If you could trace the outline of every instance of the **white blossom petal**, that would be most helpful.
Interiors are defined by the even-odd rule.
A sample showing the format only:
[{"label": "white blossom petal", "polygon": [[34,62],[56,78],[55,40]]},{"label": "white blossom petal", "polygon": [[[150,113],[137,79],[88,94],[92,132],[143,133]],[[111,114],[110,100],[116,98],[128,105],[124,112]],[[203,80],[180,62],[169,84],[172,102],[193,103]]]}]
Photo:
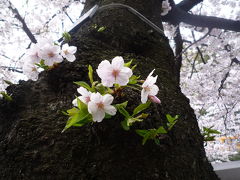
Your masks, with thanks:
[{"label": "white blossom petal", "polygon": [[103,101],[104,105],[109,105],[113,102],[113,98],[114,99],[112,95],[108,94],[107,94],[103,96]]},{"label": "white blossom petal", "polygon": [[115,115],[117,111],[115,107],[111,105],[106,105],[104,108],[105,112],[110,115]]},{"label": "white blossom petal", "polygon": [[105,115],[105,114],[104,110],[98,110],[97,112],[92,114],[93,117],[93,121],[96,122],[100,122],[104,119]]},{"label": "white blossom petal", "polygon": [[148,92],[143,89],[141,92],[141,101],[142,103],[146,103],[148,98]]},{"label": "white blossom petal", "polygon": [[149,95],[153,96],[157,95],[157,94],[159,90],[158,86],[154,84],[155,85],[151,86],[150,90]]},{"label": "white blossom petal", "polygon": [[116,56],[116,57],[112,59],[112,67],[115,69],[121,69],[124,65],[124,61],[122,57],[120,56]]},{"label": "white blossom petal", "polygon": [[88,103],[88,111],[90,114],[94,114],[98,111],[98,107],[97,104],[91,101]]}]

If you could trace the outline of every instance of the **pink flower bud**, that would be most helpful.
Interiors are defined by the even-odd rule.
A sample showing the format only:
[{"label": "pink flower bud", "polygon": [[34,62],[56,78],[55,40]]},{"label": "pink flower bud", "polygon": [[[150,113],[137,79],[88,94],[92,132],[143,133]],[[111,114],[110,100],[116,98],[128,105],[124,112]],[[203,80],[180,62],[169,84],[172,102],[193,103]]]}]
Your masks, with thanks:
[{"label": "pink flower bud", "polygon": [[151,102],[155,103],[160,104],[161,102],[159,98],[155,96],[150,95],[148,96]]}]

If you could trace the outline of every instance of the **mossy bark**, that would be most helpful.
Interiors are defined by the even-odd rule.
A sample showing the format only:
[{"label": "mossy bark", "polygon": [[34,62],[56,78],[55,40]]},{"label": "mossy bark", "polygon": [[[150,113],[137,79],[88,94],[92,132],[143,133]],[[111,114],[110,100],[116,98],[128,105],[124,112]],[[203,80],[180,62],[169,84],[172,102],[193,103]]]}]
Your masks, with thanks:
[{"label": "mossy bark", "polygon": [[[0,179],[70,179],[123,180],[146,179],[153,180],[157,179],[168,180],[203,180],[218,179],[211,166],[207,161],[203,145],[203,139],[200,133],[195,115],[189,104],[189,100],[182,94],[177,81],[177,76],[174,70],[174,59],[172,51],[166,38],[153,30],[147,25],[125,9],[110,9],[99,12],[91,21],[86,23],[73,37],[71,44],[78,47],[77,59],[74,63],[64,62],[54,69],[41,73],[38,81],[32,81],[22,82],[18,85],[13,85],[8,88],[8,93],[12,95],[14,101],[10,102],[0,100]],[[107,119],[102,122],[78,128],[72,128],[61,134],[67,119],[60,111],[71,108],[71,103],[75,96],[77,87],[72,82],[82,80],[87,81],[87,65],[91,64],[95,70],[98,64],[105,59],[111,60],[114,56],[123,56],[125,60],[135,59],[137,66],[135,73],[145,78],[154,68],[158,78],[157,83],[160,89],[159,97],[162,101],[161,105],[151,106],[149,112],[151,116],[147,120],[132,127],[130,131],[124,131],[121,127],[120,123],[123,118],[119,113],[111,119]],[[151,141],[142,146],[140,136],[136,135],[134,129],[155,128],[164,123],[166,113],[180,116],[179,120],[170,133],[160,138],[160,146]],[[125,3],[135,8],[156,23],[161,22],[159,10],[161,1],[155,0],[144,1],[140,0],[117,0],[113,2]],[[115,103],[129,99],[129,112],[141,101],[139,92],[132,90],[126,90],[123,96],[115,99]],[[103,32],[98,32],[94,25],[107,27]],[[112,2],[114,0],[105,0],[100,2],[104,4]],[[93,1],[88,0],[85,8],[88,8]]]}]

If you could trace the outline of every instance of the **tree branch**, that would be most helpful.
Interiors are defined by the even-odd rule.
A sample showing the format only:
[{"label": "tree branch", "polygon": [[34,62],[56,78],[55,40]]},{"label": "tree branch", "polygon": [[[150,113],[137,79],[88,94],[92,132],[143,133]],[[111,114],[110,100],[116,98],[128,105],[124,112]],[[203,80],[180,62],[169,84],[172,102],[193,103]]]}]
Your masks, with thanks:
[{"label": "tree branch", "polygon": [[210,16],[193,15],[186,12],[175,6],[169,13],[169,14],[163,17],[163,21],[172,23],[173,24],[179,24],[177,23],[183,22],[190,25],[201,27],[206,27],[211,29],[214,28],[229,30],[237,32],[240,32],[240,21],[238,21],[227,19]]},{"label": "tree branch", "polygon": [[12,12],[15,16],[15,18],[17,18],[22,24],[23,31],[25,32],[31,41],[31,42],[36,43],[37,43],[37,41],[32,33],[28,27],[25,21],[19,13],[18,11],[9,0],[8,1],[9,5],[8,7]]},{"label": "tree branch", "polygon": [[204,0],[184,0],[182,1],[175,6],[181,9],[186,12],[187,12],[193,8],[195,6],[203,1]]}]

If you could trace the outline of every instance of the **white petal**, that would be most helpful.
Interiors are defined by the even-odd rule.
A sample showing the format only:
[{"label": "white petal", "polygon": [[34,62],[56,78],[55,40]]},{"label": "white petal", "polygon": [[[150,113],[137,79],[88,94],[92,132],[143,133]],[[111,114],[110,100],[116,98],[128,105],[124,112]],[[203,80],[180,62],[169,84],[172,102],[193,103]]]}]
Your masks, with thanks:
[{"label": "white petal", "polygon": [[144,88],[141,92],[141,101],[142,103],[146,103],[148,98],[149,92],[144,90]]},{"label": "white petal", "polygon": [[127,74],[123,73],[120,72],[118,76],[116,78],[116,83],[122,86],[127,85],[127,84],[129,81],[129,77],[125,75]]},{"label": "white petal", "polygon": [[97,112],[98,111],[98,107],[97,104],[91,101],[88,103],[88,112],[91,114],[93,114]]},{"label": "white petal", "polygon": [[93,118],[93,121],[96,122],[100,122],[104,119],[105,115],[105,112],[102,110],[97,111],[96,113],[92,114]]},{"label": "white petal", "polygon": [[51,59],[44,59],[44,64],[48,66],[52,66],[54,63],[55,62]]},{"label": "white petal", "polygon": [[122,57],[120,56],[116,56],[116,57],[112,59],[112,67],[115,69],[121,69],[124,65],[124,61]]},{"label": "white petal", "polygon": [[70,54],[65,58],[70,62],[74,62],[76,59],[75,55]]},{"label": "white petal", "polygon": [[72,54],[76,53],[77,49],[77,47],[75,46],[70,46],[68,50],[69,53]]},{"label": "white petal", "polygon": [[121,69],[121,73],[124,73],[129,79],[133,74],[133,73],[131,69],[127,67],[124,67]]},{"label": "white petal", "polygon": [[75,98],[72,102],[73,105],[76,106],[77,106],[77,98]]},{"label": "white petal", "polygon": [[115,82],[115,80],[112,76],[111,80],[110,78],[108,79],[102,79],[101,84],[102,82],[103,86],[110,87],[112,87]]},{"label": "white petal", "polygon": [[150,87],[150,90],[149,95],[153,96],[157,95],[157,94],[159,90],[158,86],[156,85],[154,85]]},{"label": "white petal", "polygon": [[82,87],[81,87],[77,89],[78,93],[82,95],[83,96],[88,96],[92,93],[89,93],[89,92],[86,88]]},{"label": "white petal", "polygon": [[90,99],[92,101],[95,103],[98,103],[103,101],[103,98],[101,94],[97,92],[98,93],[92,93]]},{"label": "white petal", "polygon": [[97,71],[96,69],[96,71],[98,75],[101,79],[106,78],[107,75],[106,74],[112,70],[110,62],[106,60],[105,60],[103,61],[99,64]]},{"label": "white petal", "polygon": [[107,114],[111,115],[115,115],[117,111],[115,107],[111,105],[106,105],[108,106],[104,106],[104,109]]},{"label": "white petal", "polygon": [[103,101],[104,107],[105,105],[109,105],[113,102],[113,98],[114,99],[112,95],[108,94],[107,94],[103,96]]},{"label": "white petal", "polygon": [[147,78],[151,76],[152,76],[153,72],[154,74],[155,69],[153,69],[150,73]]},{"label": "white petal", "polygon": [[62,45],[62,50],[67,50],[69,47],[70,46],[66,43]]}]

